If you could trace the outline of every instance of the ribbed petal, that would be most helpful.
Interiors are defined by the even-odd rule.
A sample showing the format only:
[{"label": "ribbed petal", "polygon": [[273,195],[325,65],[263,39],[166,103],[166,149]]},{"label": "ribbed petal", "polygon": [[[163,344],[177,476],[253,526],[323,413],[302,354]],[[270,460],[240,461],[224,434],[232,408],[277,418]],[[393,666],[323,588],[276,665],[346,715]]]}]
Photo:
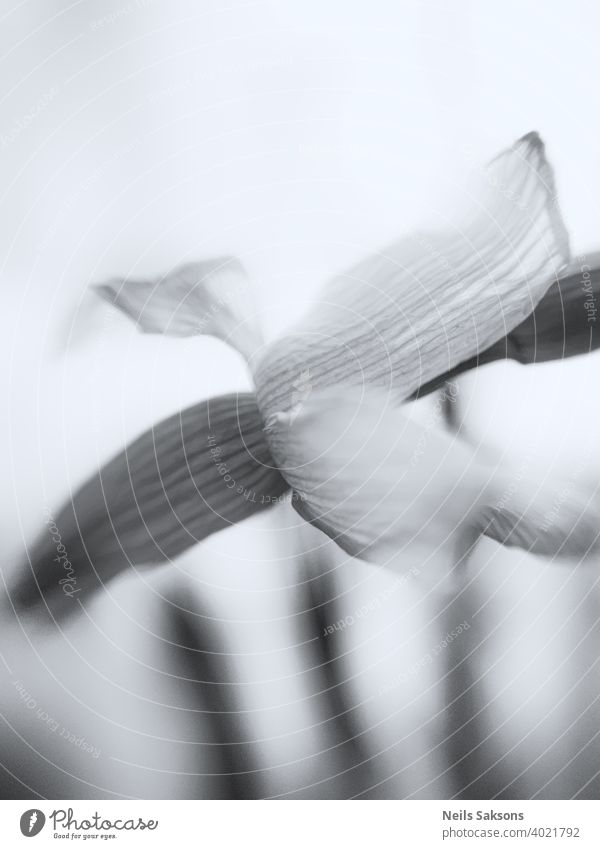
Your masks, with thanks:
[{"label": "ribbed petal", "polygon": [[[553,482],[550,486],[519,476],[519,487],[514,487],[514,475],[472,451],[461,439],[440,430],[434,420],[424,426],[409,419],[402,409],[392,408],[385,394],[339,389],[315,392],[288,427],[285,449],[289,463],[281,470],[299,495],[293,503],[301,515],[337,542],[345,552],[384,565],[406,564],[427,570],[427,563],[446,562],[448,569],[462,561],[482,533],[503,544],[520,547],[537,554],[580,558],[600,546],[600,500],[571,482]],[[283,438],[278,430],[274,435],[275,441]]]},{"label": "ribbed petal", "polygon": [[470,197],[470,209],[454,227],[442,232],[419,233],[399,241],[328,284],[306,321],[266,351],[255,372],[260,405],[266,418],[292,408],[291,385],[304,372],[309,371],[313,389],[342,384],[381,386],[400,399],[408,398],[417,388],[497,342],[528,316],[569,259],[568,238],[556,204],[552,170],[546,160],[543,145],[537,134],[529,134],[492,162],[483,175],[480,194]]},{"label": "ribbed petal", "polygon": [[149,429],[92,477],[56,515],[49,517],[46,526],[21,569],[9,596],[20,609],[41,601],[40,592],[51,609],[77,608],[77,600],[85,601],[102,584],[128,567],[167,562],[209,535],[265,509],[289,488],[273,464],[253,394],[234,394],[207,400],[171,417]]},{"label": "ribbed petal", "polygon": [[447,381],[473,368],[504,359],[511,359],[524,365],[561,359],[589,353],[600,346],[599,318],[600,298],[600,254],[594,254],[588,257],[580,257],[568,266],[560,280],[553,284],[529,317],[504,338],[480,354],[465,361],[455,368],[421,386],[415,395],[421,397],[439,388]]},{"label": "ribbed petal", "polygon": [[237,259],[229,256],[183,265],[163,277],[152,280],[133,280],[117,278],[94,287],[98,294],[132,319],[143,332],[183,337],[203,334],[215,336],[229,343],[247,357],[251,356],[260,340],[260,334],[255,318],[248,309],[249,300],[248,279],[244,269]]}]

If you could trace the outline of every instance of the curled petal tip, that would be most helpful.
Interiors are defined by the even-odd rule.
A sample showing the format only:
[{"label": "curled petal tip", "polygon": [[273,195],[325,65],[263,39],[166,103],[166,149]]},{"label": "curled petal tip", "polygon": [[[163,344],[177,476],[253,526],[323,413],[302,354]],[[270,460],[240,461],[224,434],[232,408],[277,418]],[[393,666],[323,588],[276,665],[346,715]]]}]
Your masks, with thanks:
[{"label": "curled petal tip", "polygon": [[533,130],[523,135],[518,141],[518,143],[525,143],[535,148],[543,148],[544,144],[540,135],[538,131]]},{"label": "curled petal tip", "polygon": [[498,155],[488,166],[476,168],[476,190],[463,192],[463,212],[442,229],[418,232],[394,242],[330,282],[324,288],[317,304],[302,323],[275,344],[254,370],[260,405],[265,415],[294,406],[291,384],[304,371],[310,371],[311,386],[322,389],[342,385],[389,387],[398,399],[406,399],[422,387],[493,346],[529,317],[570,259],[568,236],[557,201],[552,168],[546,158],[542,139],[532,132]]},{"label": "curled petal tip", "polygon": [[256,321],[248,307],[248,279],[242,264],[234,257],[222,257],[207,261],[185,264],[164,276],[153,280],[133,280],[116,278],[93,287],[97,294],[133,320],[142,332],[181,337],[212,335],[229,343],[248,359],[262,340]]}]

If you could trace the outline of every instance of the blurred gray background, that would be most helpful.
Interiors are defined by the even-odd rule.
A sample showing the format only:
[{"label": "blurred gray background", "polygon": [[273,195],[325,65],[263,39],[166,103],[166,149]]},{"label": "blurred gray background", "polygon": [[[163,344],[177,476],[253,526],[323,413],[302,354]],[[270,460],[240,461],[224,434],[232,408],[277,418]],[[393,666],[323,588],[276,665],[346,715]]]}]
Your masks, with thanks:
[{"label": "blurred gray background", "polygon": [[[231,253],[240,257],[252,276],[257,308],[268,337],[276,336],[300,313],[323,280],[379,245],[419,225],[443,205],[472,162],[484,162],[525,132],[537,128],[547,144],[575,257],[599,247],[598,75],[595,58],[600,9],[589,2],[312,2],[194,2],[155,0],[4,2],[0,10],[0,249],[3,332],[0,336],[0,440],[4,449],[0,549],[3,578],[44,523],[44,507],[58,508],[72,490],[130,439],[159,419],[204,397],[251,388],[245,365],[236,353],[215,340],[147,337],[87,293],[90,283],[112,276],[156,274],[183,261]],[[394,575],[343,557],[331,544],[310,555],[317,531],[298,528],[288,503],[204,542],[169,567],[132,573],[109,585],[86,616],[50,633],[31,622],[5,623],[0,633],[0,790],[4,797],[95,798],[169,798],[224,797],[597,798],[600,792],[599,570],[594,562],[576,570],[482,542],[472,560],[469,588],[450,604],[437,603]],[[494,365],[461,379],[459,412],[471,438],[496,448],[515,461],[596,484],[599,477],[597,355],[541,366]],[[464,622],[469,625],[444,647],[444,636]]]}]

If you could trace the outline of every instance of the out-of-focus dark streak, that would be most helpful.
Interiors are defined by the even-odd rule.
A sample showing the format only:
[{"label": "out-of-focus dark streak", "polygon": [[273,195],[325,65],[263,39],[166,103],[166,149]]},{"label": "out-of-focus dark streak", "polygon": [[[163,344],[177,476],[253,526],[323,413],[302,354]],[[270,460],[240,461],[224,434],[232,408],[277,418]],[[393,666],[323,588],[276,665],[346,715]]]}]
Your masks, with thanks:
[{"label": "out-of-focus dark streak", "polygon": [[331,746],[336,746],[329,753],[331,760],[331,781],[318,785],[314,798],[348,798],[364,792],[377,783],[372,756],[359,711],[354,705],[353,693],[347,682],[352,673],[348,662],[342,655],[344,648],[337,632],[327,633],[333,623],[343,619],[345,615],[337,599],[340,592],[331,563],[321,562],[311,554],[302,558],[304,575],[310,574],[311,580],[303,584],[304,590],[302,601],[306,614],[304,633],[310,640],[310,660],[315,672],[319,695],[319,707]]},{"label": "out-of-focus dark streak", "polygon": [[[198,718],[198,734],[205,739],[208,733],[211,747],[217,746],[217,759],[220,765],[220,775],[210,777],[212,789],[209,798],[236,799],[250,799],[263,798],[266,794],[253,743],[249,742],[250,734],[241,712],[242,706],[236,695],[235,682],[228,671],[228,664],[223,663],[224,640],[222,630],[204,611],[198,608],[192,613],[185,609],[190,603],[190,595],[182,592],[171,596],[167,612],[167,630],[172,644],[172,672],[181,676],[177,685],[183,689],[187,702],[200,712]],[[206,779],[203,775],[202,746],[198,746],[198,774],[202,783],[196,798],[206,797]]]}]

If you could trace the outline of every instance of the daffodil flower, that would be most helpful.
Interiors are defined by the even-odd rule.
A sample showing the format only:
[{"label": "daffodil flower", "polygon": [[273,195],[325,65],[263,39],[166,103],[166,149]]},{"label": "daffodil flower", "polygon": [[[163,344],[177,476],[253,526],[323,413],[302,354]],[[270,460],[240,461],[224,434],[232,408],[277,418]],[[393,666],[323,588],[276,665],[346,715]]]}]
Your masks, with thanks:
[{"label": "daffodil flower", "polygon": [[56,610],[85,597],[123,569],[168,561],[199,541],[276,503],[289,492],[297,512],[351,554],[391,568],[417,558],[425,571],[460,565],[481,535],[542,554],[580,555],[597,546],[598,505],[574,488],[557,516],[545,521],[562,483],[549,487],[524,479],[508,502],[501,497],[512,477],[509,469],[496,467],[440,428],[428,429],[412,420],[405,402],[434,390],[461,371],[507,357],[526,363],[583,353],[597,346],[582,299],[595,300],[600,290],[600,263],[588,264],[584,287],[581,269],[570,263],[569,242],[556,199],[553,175],[540,136],[530,132],[482,169],[480,192],[466,195],[466,208],[450,230],[417,233],[396,242],[325,285],[310,314],[281,338],[266,347],[247,304],[250,286],[241,263],[230,257],[183,266],[153,281],[111,280],[96,290],[146,332],[180,336],[209,333],[234,346],[248,360],[257,392],[218,397],[202,402],[154,426],[98,472],[54,518],[70,565],[70,593],[59,583],[60,569],[53,561],[53,542],[44,530],[11,590],[12,602],[26,608],[41,600]]}]

